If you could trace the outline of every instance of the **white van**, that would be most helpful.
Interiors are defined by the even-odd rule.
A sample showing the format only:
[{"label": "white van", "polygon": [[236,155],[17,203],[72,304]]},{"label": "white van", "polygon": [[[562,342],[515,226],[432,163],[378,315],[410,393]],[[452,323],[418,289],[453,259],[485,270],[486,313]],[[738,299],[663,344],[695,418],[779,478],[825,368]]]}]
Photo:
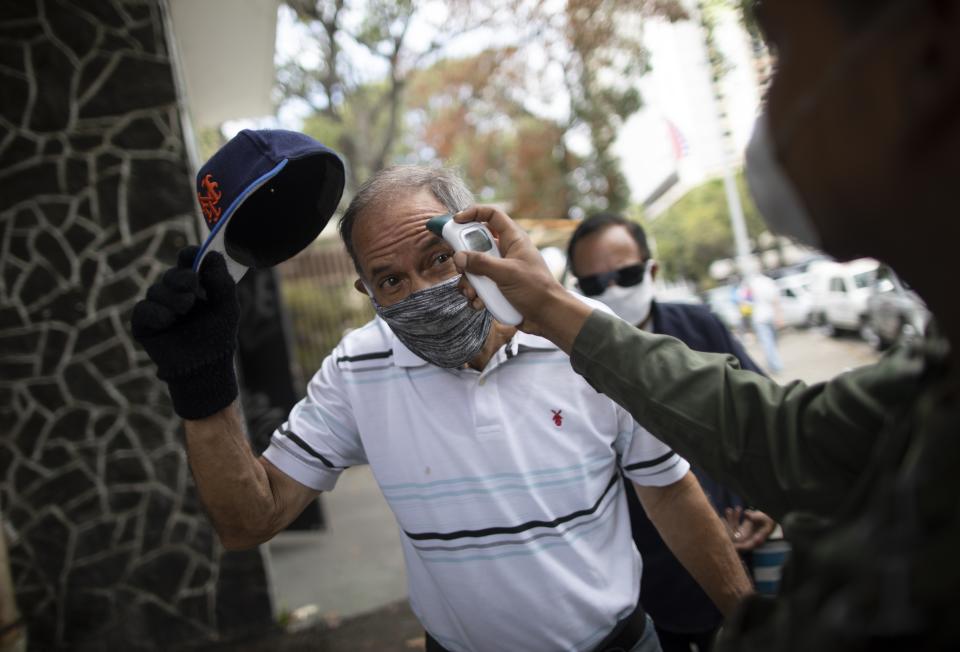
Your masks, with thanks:
[{"label": "white van", "polygon": [[813,303],[810,276],[806,273],[796,273],[780,277],[776,281],[780,294],[780,313],[783,326],[787,327],[802,328],[812,324],[812,313]]},{"label": "white van", "polygon": [[812,301],[812,311],[814,321],[828,327],[832,331],[842,330],[860,332],[866,324],[867,301],[871,295],[879,267],[878,261],[871,259],[860,259],[846,263],[824,262],[816,264],[808,272],[811,279]]}]

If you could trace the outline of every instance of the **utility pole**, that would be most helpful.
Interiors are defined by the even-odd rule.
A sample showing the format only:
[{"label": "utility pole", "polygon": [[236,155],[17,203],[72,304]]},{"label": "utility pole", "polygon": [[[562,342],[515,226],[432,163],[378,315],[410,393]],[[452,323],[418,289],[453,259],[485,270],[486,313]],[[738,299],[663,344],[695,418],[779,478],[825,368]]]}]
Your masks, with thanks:
[{"label": "utility pole", "polygon": [[723,154],[723,181],[735,246],[737,266],[741,274],[745,275],[752,270],[749,240],[741,201],[735,178],[735,164],[739,159],[734,148],[729,116],[726,107],[726,100],[721,81],[726,74],[724,57],[717,47],[714,36],[715,22],[703,0],[697,0],[695,8],[695,17],[702,31],[711,77],[712,101]]}]

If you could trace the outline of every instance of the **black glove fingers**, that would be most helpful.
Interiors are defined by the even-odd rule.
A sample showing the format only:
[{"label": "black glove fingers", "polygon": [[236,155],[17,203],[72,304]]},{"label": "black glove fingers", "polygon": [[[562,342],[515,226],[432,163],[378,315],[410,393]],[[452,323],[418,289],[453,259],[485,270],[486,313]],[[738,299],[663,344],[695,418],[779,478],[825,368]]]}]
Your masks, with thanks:
[{"label": "black glove fingers", "polygon": [[194,245],[190,245],[181,249],[178,254],[177,267],[187,269],[192,268],[195,259],[201,247]]},{"label": "black glove fingers", "polygon": [[222,255],[212,252],[204,261],[200,275],[192,271],[192,266],[198,247],[186,247],[179,252],[177,267],[165,272],[160,280],[147,290],[147,298],[135,305],[131,319],[133,334],[157,366],[157,376],[167,384],[176,412],[185,419],[202,419],[221,410],[236,398],[238,390],[232,356],[236,349],[239,311],[235,288]]},{"label": "black glove fingers", "polygon": [[177,268],[167,269],[162,278],[162,283],[175,292],[188,293],[196,293],[199,283],[199,276],[191,269]]},{"label": "black glove fingers", "polygon": [[139,340],[145,337],[149,337],[170,327],[176,320],[176,315],[170,310],[163,306],[150,300],[141,300],[135,305],[131,319],[131,330],[134,337]]},{"label": "black glove fingers", "polygon": [[153,285],[148,289],[146,297],[149,302],[152,302],[168,310],[174,315],[184,315],[192,308],[196,301],[197,296],[195,292],[191,291],[185,292],[177,292],[162,282]]},{"label": "black glove fingers", "polygon": [[206,290],[208,300],[215,305],[225,302],[236,302],[236,286],[228,270],[225,258],[218,252],[210,252],[204,259],[199,272],[201,287]]}]

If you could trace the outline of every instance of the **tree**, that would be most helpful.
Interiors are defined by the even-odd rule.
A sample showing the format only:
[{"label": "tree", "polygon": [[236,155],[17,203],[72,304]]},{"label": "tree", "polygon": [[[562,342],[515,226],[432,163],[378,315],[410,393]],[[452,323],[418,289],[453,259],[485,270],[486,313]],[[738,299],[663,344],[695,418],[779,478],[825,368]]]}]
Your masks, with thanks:
[{"label": "tree", "polygon": [[627,208],[630,197],[629,188],[612,148],[625,121],[642,107],[642,99],[633,82],[649,70],[647,54],[642,42],[641,20],[653,14],[675,21],[685,18],[686,14],[679,2],[640,0],[617,2],[606,0],[567,0],[563,23],[559,30],[558,47],[552,48],[563,66],[565,86],[570,100],[569,117],[564,129],[569,132],[583,125],[588,130],[592,152],[580,162],[580,170],[570,170],[579,196],[579,205],[584,212],[607,210],[621,212]]},{"label": "tree", "polygon": [[476,190],[483,201],[509,201],[516,217],[549,218],[567,217],[568,201],[565,168],[558,159],[558,152],[563,150],[563,131],[555,122],[535,115],[509,89],[520,88],[527,73],[523,59],[517,56],[517,47],[486,49],[474,56],[455,59],[443,59],[417,74],[411,82],[408,95],[408,137],[411,141],[411,152],[417,149],[415,143],[426,146],[425,150],[411,156],[415,160],[441,160],[460,169],[469,185]]},{"label": "tree", "polygon": [[[444,4],[448,11],[433,28],[430,43],[409,43],[411,23],[424,18],[424,3],[415,1],[359,0],[286,0],[312,37],[312,56],[295,57],[280,68],[280,88],[285,98],[305,102],[312,112],[303,129],[338,149],[349,161],[352,171],[350,190],[375,171],[396,160],[440,159],[460,165],[482,197],[510,198],[513,205],[535,217],[566,217],[602,209],[625,210],[630,192],[612,147],[626,119],[642,106],[635,82],[648,66],[641,39],[641,21],[654,14],[676,21],[686,16],[678,0],[567,0],[562,5],[544,0],[461,0]],[[514,41],[459,60],[444,56],[450,44],[477,28]],[[573,133],[587,134],[591,151],[577,157],[567,147]],[[559,96],[566,105],[564,115],[547,114],[541,109]],[[370,74],[370,60],[379,61],[383,73]]]},{"label": "tree", "polygon": [[[672,279],[686,279],[698,284],[702,288],[710,283],[709,268],[713,261],[735,257],[735,250],[731,225],[722,180],[716,179],[699,186],[689,192],[662,215],[649,223],[649,231],[655,240],[658,260],[666,277]],[[753,243],[767,228],[749,195],[743,175],[739,174],[737,183],[744,209],[748,233]]]},{"label": "tree", "polygon": [[[429,145],[429,153],[475,172],[466,176],[491,197],[511,198],[512,210],[525,217],[568,217],[603,209],[626,210],[630,192],[612,147],[625,121],[642,106],[635,82],[648,68],[647,56],[641,40],[641,23],[652,14],[678,21],[687,15],[674,0],[614,2],[603,0],[567,0],[559,12],[551,2],[518,2],[514,7],[515,44],[455,61],[442,60],[419,75],[410,99],[417,116],[412,137],[422,137]],[[567,145],[572,133],[586,133],[591,149],[586,155],[576,156]],[[533,107],[550,103],[555,95],[565,98],[564,116],[547,115]]]},{"label": "tree", "polygon": [[[278,82],[283,101],[297,100],[306,103],[312,114],[303,129],[335,147],[350,163],[349,191],[355,190],[357,184],[391,162],[396,150],[403,119],[403,95],[409,76],[456,38],[493,21],[495,14],[493,7],[482,2],[465,0],[447,3],[447,16],[435,27],[433,41],[411,45],[408,38],[411,25],[424,3],[413,0],[369,0],[351,3],[346,0],[285,0],[309,35],[305,51],[281,65],[278,71]],[[383,74],[370,76],[371,61],[378,63]]]}]

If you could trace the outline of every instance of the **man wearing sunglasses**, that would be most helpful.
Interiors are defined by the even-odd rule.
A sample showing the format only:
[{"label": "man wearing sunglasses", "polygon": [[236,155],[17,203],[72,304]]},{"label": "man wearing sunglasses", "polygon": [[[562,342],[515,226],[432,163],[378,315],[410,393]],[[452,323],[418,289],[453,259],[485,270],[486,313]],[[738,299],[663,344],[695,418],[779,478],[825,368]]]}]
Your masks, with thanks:
[{"label": "man wearing sunglasses", "polygon": [[[572,235],[567,250],[568,266],[581,293],[604,303],[625,321],[647,331],[675,337],[697,351],[731,354],[739,360],[741,367],[758,373],[762,372],[722,322],[707,309],[698,305],[655,301],[654,281],[658,270],[657,262],[651,257],[645,232],[640,225],[614,213],[598,213],[581,222]],[[634,541],[643,558],[651,561],[643,573],[640,592],[643,606],[653,619],[664,652],[689,652],[693,645],[702,652],[708,652],[724,618],[709,598],[667,547],[635,497],[629,495],[628,502]],[[747,558],[753,549],[765,542],[775,526],[774,520],[762,512],[749,509],[738,495],[715,481],[701,469],[692,466],[693,471],[718,514],[726,520],[735,548]]]}]

